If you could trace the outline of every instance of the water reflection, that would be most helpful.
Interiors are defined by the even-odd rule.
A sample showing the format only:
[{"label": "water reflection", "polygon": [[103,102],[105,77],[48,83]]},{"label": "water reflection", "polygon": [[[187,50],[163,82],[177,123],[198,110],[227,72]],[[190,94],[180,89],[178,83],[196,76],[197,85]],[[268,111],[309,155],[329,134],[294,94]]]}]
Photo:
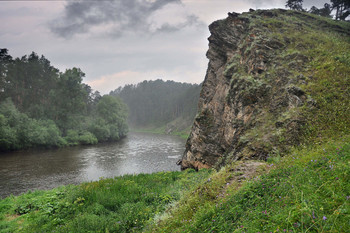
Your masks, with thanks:
[{"label": "water reflection", "polygon": [[5,153],[0,155],[0,196],[4,197],[11,194],[17,195],[28,190],[43,189],[48,189],[62,185],[71,184],[77,184],[86,181],[97,180],[101,177],[112,177],[126,174],[149,173],[160,171],[172,171],[179,170],[175,163],[182,156],[185,141],[177,137],[166,135],[159,135],[144,133],[130,133],[128,137],[117,143],[109,143],[86,147],[75,147],[46,151],[30,150],[32,151]]}]

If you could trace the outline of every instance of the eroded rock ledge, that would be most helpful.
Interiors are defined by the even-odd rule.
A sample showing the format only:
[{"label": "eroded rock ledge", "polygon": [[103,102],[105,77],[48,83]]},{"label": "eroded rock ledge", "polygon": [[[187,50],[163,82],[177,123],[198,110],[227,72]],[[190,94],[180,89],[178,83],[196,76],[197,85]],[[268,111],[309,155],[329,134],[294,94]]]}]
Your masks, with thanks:
[{"label": "eroded rock ledge", "polygon": [[186,145],[186,150],[180,163],[182,169],[191,168],[197,169],[223,165],[228,162],[243,159],[265,159],[272,153],[279,153],[285,150],[291,145],[298,143],[300,131],[304,121],[299,111],[301,106],[312,107],[316,103],[299,87],[307,82],[308,78],[304,76],[303,71],[310,58],[305,55],[297,49],[293,50],[287,49],[289,44],[297,42],[284,33],[288,30],[303,30],[303,25],[291,22],[284,23],[286,19],[280,18],[280,14],[290,17],[301,17],[301,13],[284,10],[261,10],[242,14],[230,13],[226,19],[216,21],[210,25],[209,49],[207,55],[209,62],[199,101],[199,110]]}]

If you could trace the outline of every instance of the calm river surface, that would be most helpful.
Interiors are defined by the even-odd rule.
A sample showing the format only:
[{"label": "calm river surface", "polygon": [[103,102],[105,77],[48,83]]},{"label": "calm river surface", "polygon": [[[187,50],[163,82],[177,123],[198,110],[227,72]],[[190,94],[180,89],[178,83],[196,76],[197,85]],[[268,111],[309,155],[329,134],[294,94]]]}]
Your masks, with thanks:
[{"label": "calm river surface", "polygon": [[0,197],[5,197],[11,194],[17,195],[29,190],[46,189],[50,189],[61,185],[76,184],[87,181],[95,181],[102,177],[112,177],[127,174],[149,173],[161,171],[175,171],[181,169],[176,165],[176,161],[181,157],[185,147],[185,140],[171,135],[160,135],[145,133],[129,133],[128,137],[117,143],[110,143],[93,146],[79,147],[73,147],[54,150],[35,150],[19,152],[4,153],[0,154]]}]

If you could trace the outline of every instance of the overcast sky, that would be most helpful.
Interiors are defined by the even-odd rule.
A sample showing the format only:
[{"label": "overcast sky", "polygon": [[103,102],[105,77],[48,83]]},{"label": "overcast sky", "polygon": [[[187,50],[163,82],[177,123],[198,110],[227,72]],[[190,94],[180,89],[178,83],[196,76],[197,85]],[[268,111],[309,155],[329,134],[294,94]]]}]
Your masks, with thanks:
[{"label": "overcast sky", "polygon": [[[0,0],[0,48],[7,48],[13,57],[18,57],[29,54],[33,51],[40,55],[44,55],[54,66],[62,71],[74,67],[79,67],[86,75],[84,82],[104,94],[126,84],[135,84],[144,80],[164,79],[192,83],[199,83],[204,80],[207,64],[207,60],[205,54],[208,47],[207,37],[209,36],[208,25],[215,20],[225,18],[228,12],[247,12],[249,8],[258,9],[284,8],[286,0],[134,0],[38,1],[30,1]],[[312,6],[322,7],[327,0],[304,0],[303,7],[308,9]]]}]

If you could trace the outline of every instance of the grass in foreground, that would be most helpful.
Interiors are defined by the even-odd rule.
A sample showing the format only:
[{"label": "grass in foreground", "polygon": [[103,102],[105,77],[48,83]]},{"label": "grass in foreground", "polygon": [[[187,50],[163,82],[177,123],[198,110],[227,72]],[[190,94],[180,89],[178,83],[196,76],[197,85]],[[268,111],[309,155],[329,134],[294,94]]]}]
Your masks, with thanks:
[{"label": "grass in foreground", "polygon": [[184,172],[163,172],[151,174],[128,175],[111,179],[102,179],[99,181],[82,184],[78,186],[69,186],[57,188],[49,191],[41,191],[29,192],[17,197],[12,196],[0,201],[0,232],[113,232],[124,232],[141,231],[145,224],[153,221],[157,214],[162,213],[169,204],[179,200],[184,190],[192,190],[193,187],[207,178],[210,174],[210,170],[204,170],[198,173],[191,170]]}]

